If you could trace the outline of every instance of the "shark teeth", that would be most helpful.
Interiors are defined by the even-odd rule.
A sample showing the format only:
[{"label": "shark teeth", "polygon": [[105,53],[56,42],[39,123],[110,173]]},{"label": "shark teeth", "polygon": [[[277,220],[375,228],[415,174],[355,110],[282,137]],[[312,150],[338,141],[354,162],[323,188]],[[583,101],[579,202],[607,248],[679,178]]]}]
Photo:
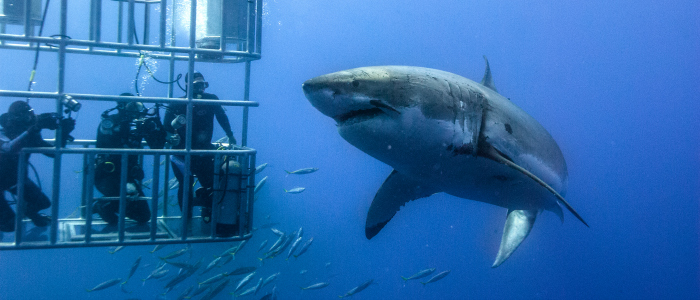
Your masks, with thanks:
[{"label": "shark teeth", "polygon": [[352,111],[333,117],[333,118],[338,124],[338,126],[342,126],[354,124],[374,118],[379,115],[384,114],[381,108],[375,107],[371,107],[373,108],[361,109]]}]

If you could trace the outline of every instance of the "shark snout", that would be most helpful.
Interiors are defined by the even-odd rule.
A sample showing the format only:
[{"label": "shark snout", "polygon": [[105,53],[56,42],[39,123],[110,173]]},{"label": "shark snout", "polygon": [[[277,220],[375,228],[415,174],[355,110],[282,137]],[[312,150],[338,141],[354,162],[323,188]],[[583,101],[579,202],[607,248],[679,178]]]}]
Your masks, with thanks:
[{"label": "shark snout", "polygon": [[304,92],[304,93],[307,97],[315,91],[317,91],[319,86],[318,82],[313,79],[309,79],[302,84],[302,88]]},{"label": "shark snout", "polygon": [[330,117],[334,117],[347,111],[349,103],[348,102],[338,88],[333,86],[331,81],[328,80],[327,76],[320,76],[308,80],[303,83],[302,86],[305,96],[314,107],[324,114]]},{"label": "shark snout", "polygon": [[339,123],[361,116],[375,116],[383,112],[389,113],[393,115],[400,114],[396,108],[391,105],[385,100],[387,91],[381,83],[381,76],[376,80],[371,75],[378,73],[370,68],[361,68],[322,75],[308,80],[301,85],[306,97],[313,106],[323,114],[332,118]]}]

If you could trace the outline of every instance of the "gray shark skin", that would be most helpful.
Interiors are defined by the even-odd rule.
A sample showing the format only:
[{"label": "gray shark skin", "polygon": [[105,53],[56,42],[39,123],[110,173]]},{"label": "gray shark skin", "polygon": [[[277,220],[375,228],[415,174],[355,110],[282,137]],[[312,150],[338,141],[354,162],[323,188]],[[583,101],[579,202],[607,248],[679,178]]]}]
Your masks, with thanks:
[{"label": "gray shark skin", "polygon": [[538,214],[543,210],[553,211],[563,220],[562,205],[588,226],[580,216],[564,199],[568,182],[567,166],[560,149],[552,137],[537,121],[496,91],[487,60],[483,82],[478,83],[454,74],[434,69],[405,66],[381,66],[357,68],[311,78],[302,85],[305,96],[315,108],[336,121],[339,134],[353,146],[394,168],[376,194],[368,212],[365,231],[368,240],[375,236],[407,202],[442,192],[461,198],[483,202],[507,208],[508,212],[499,251],[493,267],[497,267],[506,260],[528,235]]}]

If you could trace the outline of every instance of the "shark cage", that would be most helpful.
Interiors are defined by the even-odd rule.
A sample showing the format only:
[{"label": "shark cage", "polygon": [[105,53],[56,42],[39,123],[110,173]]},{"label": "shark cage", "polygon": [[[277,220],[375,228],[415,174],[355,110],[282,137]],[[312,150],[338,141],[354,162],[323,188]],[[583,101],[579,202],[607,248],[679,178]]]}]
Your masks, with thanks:
[{"label": "shark cage", "polygon": [[[176,104],[187,105],[186,113],[177,119],[184,124],[192,124],[194,105],[238,106],[242,111],[240,146],[219,140],[217,151],[192,149],[192,126],[186,126],[185,149],[172,149],[169,142],[163,149],[123,148],[97,148],[95,139],[70,139],[65,145],[57,141],[53,147],[22,148],[19,152],[17,183],[11,190],[17,199],[12,203],[16,212],[14,232],[6,232],[0,240],[0,250],[60,248],[222,242],[250,239],[252,235],[256,150],[247,147],[248,109],[260,105],[249,99],[250,63],[261,58],[262,0],[103,0],[69,1],[73,5],[90,6],[88,26],[79,26],[78,32],[68,32],[68,18],[83,18],[87,13],[68,15],[76,11],[66,0],[0,0],[0,48],[9,51],[26,51],[57,54],[56,91],[52,92],[32,91],[33,71],[26,91],[0,87],[0,101],[9,101],[13,98],[42,98],[55,101],[55,111],[58,116],[78,111],[81,104],[109,101],[151,103],[157,107]],[[168,90],[166,97],[149,97],[75,93],[66,89],[66,57],[90,55],[122,57],[140,60],[139,71],[145,57],[169,63]],[[188,78],[194,78],[195,63],[228,64],[244,64],[243,100],[206,100],[193,97],[193,80],[187,82],[187,97],[179,98],[173,96],[173,83],[178,82],[174,70],[176,61],[187,62]],[[38,227],[25,218],[26,203],[25,198],[31,152],[54,155],[49,197],[52,205],[45,211],[51,220],[47,227]],[[196,177],[188,172],[194,157],[213,156],[215,169],[210,218],[194,216]],[[112,197],[99,197],[95,192],[96,159],[101,155],[111,155],[121,161],[119,195]],[[127,165],[130,157],[135,157],[152,180],[149,184],[150,191],[136,195],[128,192]],[[62,162],[70,161],[82,159],[82,169],[76,172],[81,179],[81,190],[66,195],[61,193]],[[180,183],[184,196],[180,208],[169,203],[175,181],[169,180],[171,160],[177,159],[184,165],[184,180]],[[150,208],[150,217],[147,222],[138,223],[125,217],[128,202],[146,200]],[[104,201],[118,203],[118,223],[110,225],[93,214],[96,206]],[[61,33],[49,37],[41,35],[48,14],[54,28]],[[60,125],[55,131],[55,141],[64,136]],[[116,37],[105,38],[102,32],[112,32],[116,26]],[[103,20],[116,19],[112,27],[104,27]],[[137,25],[144,28],[138,41]],[[218,230],[222,224],[229,225],[225,231]],[[17,72],[4,67],[0,72]],[[59,214],[59,208],[72,214]],[[224,64],[215,68],[220,71]]]}]

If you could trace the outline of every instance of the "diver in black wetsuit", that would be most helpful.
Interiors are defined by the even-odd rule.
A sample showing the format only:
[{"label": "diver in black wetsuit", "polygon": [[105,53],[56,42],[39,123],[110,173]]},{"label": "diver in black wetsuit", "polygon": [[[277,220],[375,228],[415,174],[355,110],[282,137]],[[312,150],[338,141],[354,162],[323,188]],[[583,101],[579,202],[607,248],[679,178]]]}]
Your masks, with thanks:
[{"label": "diver in black wetsuit", "polygon": [[[214,116],[227,135],[230,144],[236,144],[236,140],[233,135],[228,117],[220,105],[208,105],[194,104],[192,114],[192,136],[191,149],[196,150],[211,150],[217,148],[211,143],[214,127],[213,122]],[[197,205],[202,206],[202,216],[204,221],[208,223],[211,217],[212,197],[214,178],[214,157],[211,155],[191,156],[191,174],[196,175],[201,187],[195,192],[197,198],[190,202],[190,208]],[[164,127],[168,132],[179,135],[182,140],[178,145],[174,145],[172,149],[184,149],[186,144],[186,128],[189,124],[177,128],[173,127],[173,121],[179,116],[185,117],[187,104],[172,104],[166,112],[164,120]],[[193,99],[208,99],[219,100],[216,95],[203,92],[209,86],[201,73],[195,72],[193,78]],[[171,160],[174,173],[180,183],[178,191],[178,200],[181,210],[183,205],[184,157],[173,155]]]},{"label": "diver in black wetsuit", "polygon": [[[152,117],[147,114],[141,102],[117,102],[117,107],[105,111],[102,115],[102,120],[98,128],[96,142],[96,148],[123,148],[138,149],[142,148],[141,142],[145,139],[150,149],[163,149],[165,142],[165,133],[161,122],[156,113]],[[96,161],[95,178],[94,183],[97,190],[107,197],[120,197],[121,154],[97,154]],[[138,162],[138,155],[128,155],[127,196],[131,197],[136,196],[140,197],[144,196],[141,181],[144,177],[144,173]],[[126,217],[136,221],[142,225],[150,219],[150,209],[146,200],[127,200],[126,211]],[[95,205],[94,211],[99,214],[102,219],[110,225],[118,225],[119,200],[101,201]],[[135,96],[128,93],[124,93],[120,96]],[[109,114],[112,110],[117,110],[117,114]]]},{"label": "diver in black wetsuit", "polygon": [[[37,116],[26,101],[16,101],[10,105],[8,112],[0,116],[0,140],[0,169],[4,173],[0,178],[0,231],[11,232],[15,230],[15,214],[4,197],[5,190],[16,195],[17,191],[19,151],[25,147],[54,147],[44,140],[39,132],[43,129],[55,130],[62,125],[62,140],[64,144],[71,131],[75,128],[75,120],[71,118],[62,119],[56,113],[44,113]],[[50,207],[51,203],[49,199],[34,182],[25,177],[24,195],[25,203],[25,216],[32,220],[34,226],[43,227],[50,225],[51,217],[38,212]],[[54,154],[44,154],[49,157],[54,157]]]}]

